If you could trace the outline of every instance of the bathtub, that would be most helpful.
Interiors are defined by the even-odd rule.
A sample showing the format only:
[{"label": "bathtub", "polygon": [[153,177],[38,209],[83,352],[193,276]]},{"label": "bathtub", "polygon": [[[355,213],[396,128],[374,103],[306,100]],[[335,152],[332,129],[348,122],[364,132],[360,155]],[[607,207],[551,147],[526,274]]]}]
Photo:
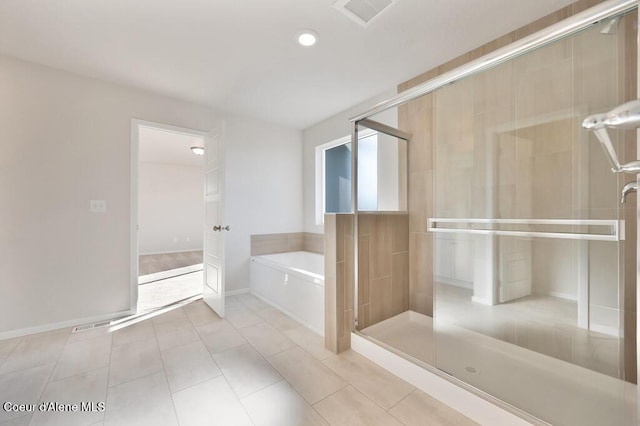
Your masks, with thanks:
[{"label": "bathtub", "polygon": [[308,327],[320,335],[324,335],[324,256],[316,253],[300,251],[284,253],[252,256],[250,264],[250,288],[252,293]]}]

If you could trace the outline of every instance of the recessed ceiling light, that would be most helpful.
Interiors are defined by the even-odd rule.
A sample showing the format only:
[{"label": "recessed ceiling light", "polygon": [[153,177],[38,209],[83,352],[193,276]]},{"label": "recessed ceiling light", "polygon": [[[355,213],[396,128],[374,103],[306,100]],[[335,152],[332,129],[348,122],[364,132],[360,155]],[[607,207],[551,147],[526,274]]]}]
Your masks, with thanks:
[{"label": "recessed ceiling light", "polygon": [[192,150],[191,151],[196,155],[200,156],[204,155],[204,147],[198,146],[193,146],[189,148]]},{"label": "recessed ceiling light", "polygon": [[312,30],[306,29],[298,32],[296,38],[299,44],[305,47],[309,47],[315,45],[319,38],[318,34]]}]

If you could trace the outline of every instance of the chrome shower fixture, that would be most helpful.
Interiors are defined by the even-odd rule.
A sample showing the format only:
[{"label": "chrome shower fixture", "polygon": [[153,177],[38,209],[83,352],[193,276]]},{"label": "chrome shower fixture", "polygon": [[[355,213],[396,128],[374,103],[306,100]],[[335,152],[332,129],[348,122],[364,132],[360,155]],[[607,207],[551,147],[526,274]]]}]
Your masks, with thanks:
[{"label": "chrome shower fixture", "polygon": [[634,161],[621,165],[619,161],[611,140],[608,133],[607,128],[625,130],[634,129],[640,127],[640,98],[621,105],[604,114],[595,114],[588,117],[582,122],[582,127],[588,130],[593,131],[601,144],[614,173],[640,173],[640,161]]},{"label": "chrome shower fixture", "polygon": [[620,16],[619,16],[612,18],[606,22],[600,32],[602,34],[609,35],[613,35],[617,34],[618,28],[618,24],[620,20]]},{"label": "chrome shower fixture", "polygon": [[632,181],[630,182],[626,183],[621,192],[621,204],[623,204],[626,202],[626,198],[629,193],[636,192],[638,191],[638,185],[637,181]]}]

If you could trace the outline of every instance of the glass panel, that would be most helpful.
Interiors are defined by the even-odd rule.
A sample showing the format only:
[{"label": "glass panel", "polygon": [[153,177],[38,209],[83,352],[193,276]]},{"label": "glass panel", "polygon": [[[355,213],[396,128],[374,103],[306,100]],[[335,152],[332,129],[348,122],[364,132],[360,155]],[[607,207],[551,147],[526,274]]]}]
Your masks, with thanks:
[{"label": "glass panel", "polygon": [[[551,424],[635,424],[635,412],[624,400],[635,395],[635,388],[624,381],[635,382],[635,327],[625,330],[635,319],[635,302],[623,296],[633,287],[633,277],[625,277],[625,251],[635,250],[635,231],[620,240],[616,223],[633,218],[620,204],[620,190],[625,177],[613,174],[594,135],[581,128],[582,120],[590,114],[604,112],[635,97],[635,87],[622,77],[634,64],[624,62],[635,58],[635,45],[626,41],[635,24],[636,11],[620,21],[616,33],[602,32],[604,23],[434,92],[434,206],[433,239],[434,325],[436,345],[436,367]],[[625,162],[635,159],[635,149],[622,142],[625,134],[610,131],[617,151]]]},{"label": "glass panel", "polygon": [[358,190],[358,206],[359,210],[378,210],[378,149],[377,134],[373,134],[359,139],[358,144],[358,181],[359,185]]},{"label": "glass panel", "polygon": [[359,139],[358,152],[358,166],[359,170],[358,187],[358,211],[397,212],[406,212],[407,206],[407,141],[378,131],[373,131],[360,124],[358,128],[359,135],[366,135]]},{"label": "glass panel", "polygon": [[351,144],[348,143],[325,150],[325,213],[351,212]]},{"label": "glass panel", "polygon": [[[607,111],[636,97],[636,64],[637,10],[616,21],[606,22],[414,100],[373,120],[413,133],[408,145],[396,139],[398,157],[378,154],[378,161],[392,159],[398,166],[400,202],[408,214],[360,213],[357,221],[358,329],[364,334],[395,349],[414,362],[435,367],[515,407],[554,425],[636,425],[636,307],[635,300],[636,234],[635,201],[620,205],[620,190],[633,176],[614,175],[596,137],[580,126],[586,116]],[[608,131],[622,163],[636,159],[636,131]]]}]

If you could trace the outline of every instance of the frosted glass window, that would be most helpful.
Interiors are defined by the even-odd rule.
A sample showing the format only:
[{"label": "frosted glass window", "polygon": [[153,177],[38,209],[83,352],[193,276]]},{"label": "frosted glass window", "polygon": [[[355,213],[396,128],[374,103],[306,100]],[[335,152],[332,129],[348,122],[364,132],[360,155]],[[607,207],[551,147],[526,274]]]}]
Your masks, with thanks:
[{"label": "frosted glass window", "polygon": [[351,207],[351,144],[348,143],[331,148],[325,150],[325,186],[325,212],[330,213],[349,212]]},{"label": "frosted glass window", "polygon": [[[316,213],[317,223],[322,224],[324,213],[346,213],[351,212],[351,174],[352,150],[349,136],[316,148],[317,179],[316,190],[317,209]],[[378,135],[374,133],[369,133],[359,139],[358,173],[359,181],[359,210],[366,210],[373,211],[378,209],[379,201],[379,152]]]}]

